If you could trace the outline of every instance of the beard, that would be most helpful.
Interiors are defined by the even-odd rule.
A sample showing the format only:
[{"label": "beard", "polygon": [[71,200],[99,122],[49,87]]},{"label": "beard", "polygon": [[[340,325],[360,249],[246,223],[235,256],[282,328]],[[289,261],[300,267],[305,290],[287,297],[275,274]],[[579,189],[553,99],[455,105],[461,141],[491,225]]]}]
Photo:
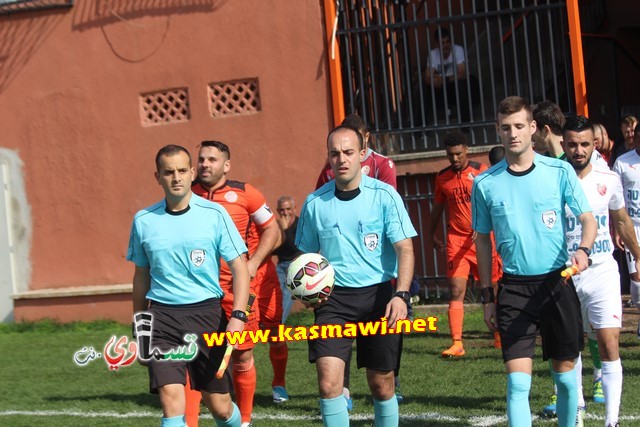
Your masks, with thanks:
[{"label": "beard", "polygon": [[582,171],[583,170],[587,167],[589,166],[590,162],[588,161],[583,164],[573,163],[572,161],[572,165],[576,172]]}]

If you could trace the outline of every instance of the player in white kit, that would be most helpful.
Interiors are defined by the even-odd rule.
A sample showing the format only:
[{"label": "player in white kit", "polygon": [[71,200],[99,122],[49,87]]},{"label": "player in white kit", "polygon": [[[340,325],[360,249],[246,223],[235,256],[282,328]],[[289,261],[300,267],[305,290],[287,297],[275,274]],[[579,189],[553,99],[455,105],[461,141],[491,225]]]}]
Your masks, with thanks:
[{"label": "player in white kit", "polygon": [[[622,303],[619,288],[619,277],[618,266],[612,255],[614,247],[609,230],[610,219],[627,249],[637,258],[635,269],[640,268],[640,250],[633,228],[633,223],[626,210],[622,184],[618,175],[606,169],[594,167],[590,162],[591,156],[594,149],[594,133],[592,123],[585,116],[579,116],[567,120],[563,132],[563,142],[568,161],[574,167],[598,225],[598,233],[590,255],[592,266],[573,279],[582,309],[584,328],[590,338],[597,340],[599,353],[602,361],[602,383],[605,399],[605,427],[617,426],[622,386],[622,366],[620,361],[618,344],[622,317]],[[580,224],[570,210],[566,208],[567,224],[567,245],[570,255],[577,249],[581,235]],[[579,374],[579,389],[581,395],[581,369],[575,369]],[[584,398],[579,395],[579,406],[584,406]],[[576,366],[582,368],[579,360]],[[582,425],[579,419],[576,425]]]},{"label": "player in white kit", "polygon": [[[636,236],[640,236],[640,146],[637,144],[635,149],[620,156],[615,163],[613,169],[620,177],[622,182],[627,210],[633,222]],[[640,311],[640,272],[637,267],[636,259],[626,246],[625,249],[630,277],[630,287],[632,301]],[[640,139],[640,131],[634,133],[634,139],[637,143]],[[640,338],[640,322],[637,331],[638,338]]]}]

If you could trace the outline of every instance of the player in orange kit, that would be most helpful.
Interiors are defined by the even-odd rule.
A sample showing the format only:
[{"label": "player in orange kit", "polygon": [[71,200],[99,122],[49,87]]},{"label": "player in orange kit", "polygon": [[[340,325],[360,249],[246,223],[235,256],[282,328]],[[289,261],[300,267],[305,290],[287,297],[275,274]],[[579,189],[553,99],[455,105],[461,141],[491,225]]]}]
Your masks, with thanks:
[{"label": "player in orange kit", "polygon": [[[447,274],[450,293],[450,299],[448,311],[449,322],[453,343],[450,348],[442,352],[442,357],[463,357],[465,352],[462,342],[464,311],[464,299],[469,273],[473,274],[475,279],[479,280],[473,230],[471,226],[471,190],[474,178],[489,168],[485,165],[467,159],[468,145],[466,136],[461,131],[453,131],[444,136],[445,147],[450,166],[440,171],[436,179],[435,200],[431,214],[431,224],[429,236],[433,239],[434,249],[445,252],[445,244],[434,236],[445,207],[448,207],[447,240],[446,246],[447,262]],[[500,276],[499,259],[494,247],[493,257],[492,282],[496,284]],[[499,339],[496,334],[496,347],[499,347]]]},{"label": "player in orange kit", "polygon": [[[277,328],[282,316],[282,296],[275,266],[270,257],[273,250],[281,242],[281,231],[261,192],[248,183],[227,180],[226,176],[231,167],[229,146],[218,141],[202,141],[198,157],[198,177],[191,190],[199,196],[221,204],[230,215],[249,249],[249,257],[247,264],[251,277],[251,292],[257,296],[248,319],[245,329],[250,330]],[[256,382],[256,370],[254,364],[252,342],[244,342],[235,350],[232,357],[233,377],[236,398],[241,414],[243,427],[250,426]],[[273,400],[276,404],[289,400],[285,385],[285,374],[288,355],[288,348],[285,342],[280,343],[270,343],[270,357],[274,372],[272,387]],[[229,317],[233,303],[232,295],[229,291],[232,285],[228,267],[222,262],[220,273],[220,283],[226,295],[221,303]],[[187,406],[193,408],[195,398],[200,399],[187,393]],[[189,424],[197,422],[197,415]]]}]

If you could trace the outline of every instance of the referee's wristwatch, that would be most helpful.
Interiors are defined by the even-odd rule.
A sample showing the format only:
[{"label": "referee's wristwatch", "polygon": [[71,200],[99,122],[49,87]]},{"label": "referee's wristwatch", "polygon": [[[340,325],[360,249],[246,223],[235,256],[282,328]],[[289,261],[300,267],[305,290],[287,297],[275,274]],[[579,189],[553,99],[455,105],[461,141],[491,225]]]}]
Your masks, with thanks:
[{"label": "referee's wristwatch", "polygon": [[587,256],[588,258],[591,254],[591,250],[588,248],[583,246],[576,248],[576,251],[579,250],[583,251]]},{"label": "referee's wristwatch", "polygon": [[235,318],[242,321],[246,323],[247,321],[247,316],[245,311],[239,310],[233,310],[231,313],[231,318]]},{"label": "referee's wristwatch", "polygon": [[402,299],[405,303],[405,304],[409,305],[411,297],[410,293],[407,291],[397,291],[394,295],[394,297],[397,297]]}]

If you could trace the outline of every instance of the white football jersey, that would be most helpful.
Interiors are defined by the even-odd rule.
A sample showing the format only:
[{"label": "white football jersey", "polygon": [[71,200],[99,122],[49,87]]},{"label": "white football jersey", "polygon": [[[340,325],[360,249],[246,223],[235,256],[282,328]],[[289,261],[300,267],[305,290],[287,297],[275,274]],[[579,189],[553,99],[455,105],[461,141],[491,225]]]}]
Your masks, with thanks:
[{"label": "white football jersey", "polygon": [[640,226],[640,157],[635,149],[618,157],[614,165],[613,169],[620,177],[624,191],[625,202],[629,215],[636,226]]},{"label": "white football jersey", "polygon": [[594,149],[591,156],[590,163],[595,167],[607,170],[610,170],[608,165],[606,161],[602,155],[596,150]]},{"label": "white football jersey", "polygon": [[[609,230],[609,210],[619,210],[625,207],[622,184],[618,175],[610,171],[593,167],[587,176],[579,180],[590,205],[592,209],[592,213],[597,223],[597,236],[591,251],[591,259],[594,265],[600,264],[611,258],[614,247]],[[567,230],[566,237],[567,245],[570,256],[577,250],[581,239],[581,225],[568,207],[565,207],[567,222]]]}]

